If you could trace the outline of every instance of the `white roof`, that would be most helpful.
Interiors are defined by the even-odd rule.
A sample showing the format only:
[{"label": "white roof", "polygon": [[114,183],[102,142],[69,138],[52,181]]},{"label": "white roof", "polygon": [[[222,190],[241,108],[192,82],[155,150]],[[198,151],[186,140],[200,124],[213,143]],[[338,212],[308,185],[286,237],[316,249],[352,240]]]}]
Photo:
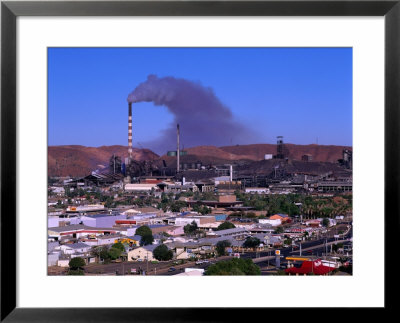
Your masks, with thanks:
[{"label": "white roof", "polygon": [[155,184],[151,184],[145,183],[147,184],[126,184],[125,186],[125,190],[139,190],[137,191],[149,190],[149,192],[152,188],[156,188],[158,186]]}]

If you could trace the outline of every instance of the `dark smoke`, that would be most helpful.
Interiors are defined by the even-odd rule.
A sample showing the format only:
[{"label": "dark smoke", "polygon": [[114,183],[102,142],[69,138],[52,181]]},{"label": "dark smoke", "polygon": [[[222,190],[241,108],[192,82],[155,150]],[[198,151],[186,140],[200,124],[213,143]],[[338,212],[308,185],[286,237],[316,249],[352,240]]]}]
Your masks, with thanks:
[{"label": "dark smoke", "polygon": [[207,88],[197,83],[183,79],[179,79],[172,77],[159,78],[154,75],[149,75],[147,81],[140,83],[128,97],[128,102],[152,102],[157,106],[166,106],[170,112],[174,115],[174,120],[172,125],[168,129],[164,130],[163,136],[155,141],[148,142],[147,146],[157,152],[163,154],[168,150],[176,150],[176,124],[180,123],[181,142],[186,147],[190,147],[202,145],[212,145],[217,146],[232,145],[250,143],[256,138],[255,133],[246,128],[245,126],[235,121],[229,108],[223,105],[216,96],[211,88]]}]

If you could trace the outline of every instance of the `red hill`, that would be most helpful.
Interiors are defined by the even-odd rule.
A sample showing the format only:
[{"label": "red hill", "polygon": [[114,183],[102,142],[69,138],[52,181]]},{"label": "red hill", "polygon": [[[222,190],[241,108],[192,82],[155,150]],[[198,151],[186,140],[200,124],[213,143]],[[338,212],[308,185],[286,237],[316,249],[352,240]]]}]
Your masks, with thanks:
[{"label": "red hill", "polygon": [[[52,146],[48,147],[48,168],[49,176],[85,176],[101,165],[107,166],[110,158],[113,153],[124,158],[127,154],[127,147],[117,145],[111,146],[89,147],[74,145],[68,145],[66,146]],[[264,159],[265,154],[276,154],[276,144],[252,144],[250,145],[242,145],[218,147],[212,146],[199,146],[185,149],[189,154],[181,157],[181,161],[194,163],[199,159],[205,164],[221,164],[236,160],[260,161]],[[294,160],[300,160],[303,155],[308,154],[312,155],[312,160],[316,162],[335,162],[342,157],[342,150],[345,148],[352,150],[352,147],[327,145],[303,145],[285,144],[288,151],[289,159]],[[140,149],[134,148],[133,153],[133,158],[140,161],[147,160],[154,160],[158,164],[162,165],[162,159],[164,159],[169,167],[175,167],[176,163],[176,157],[165,156],[160,157],[149,149]]]},{"label": "red hill", "polygon": [[[69,145],[65,146],[48,146],[48,176],[84,176],[89,174],[100,165],[107,166],[110,158],[114,152],[117,156],[124,157],[127,155],[127,147],[118,145],[110,146],[92,147],[88,147],[76,145]],[[133,148],[133,158],[140,161],[145,160],[153,160],[158,158],[158,155],[147,149],[139,149]]]}]

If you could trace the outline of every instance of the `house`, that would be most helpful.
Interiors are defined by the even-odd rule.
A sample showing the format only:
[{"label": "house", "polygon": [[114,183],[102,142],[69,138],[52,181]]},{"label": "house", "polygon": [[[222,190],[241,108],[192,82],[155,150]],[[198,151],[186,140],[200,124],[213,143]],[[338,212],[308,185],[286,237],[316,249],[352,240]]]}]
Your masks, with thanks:
[{"label": "house", "polygon": [[322,223],[321,219],[312,219],[314,220],[309,220],[305,222],[307,226],[315,228],[317,228],[321,226],[321,221]]},{"label": "house", "polygon": [[175,227],[171,226],[172,225],[150,225],[148,226],[151,230],[153,235],[156,234],[163,232],[167,232]]},{"label": "house", "polygon": [[59,247],[63,252],[65,255],[80,254],[84,254],[89,252],[91,248],[91,246],[87,244],[80,242],[77,243],[69,244],[62,245]]},{"label": "house", "polygon": [[124,188],[125,191],[134,192],[151,192],[153,189],[153,191],[157,189],[157,184],[153,183],[149,184],[139,183],[141,184],[126,184]]},{"label": "house", "polygon": [[270,220],[274,220],[278,219],[281,220],[282,224],[285,223],[290,223],[291,221],[290,217],[286,214],[276,214],[269,217]]},{"label": "house", "polygon": [[69,258],[65,256],[61,258],[61,256],[57,261],[57,266],[62,267],[69,267],[69,264],[70,258]]},{"label": "house", "polygon": [[61,227],[48,227],[48,237],[53,239],[57,241],[62,239],[60,238],[66,237],[79,238],[87,236],[95,236],[103,234],[114,234],[118,232],[118,230],[105,228],[94,228],[79,224],[74,225],[69,225]]},{"label": "house", "polygon": [[271,219],[258,219],[258,222],[261,224],[268,224],[274,227],[277,226],[281,225],[282,224],[282,220],[278,218],[277,219],[273,219],[269,218]]},{"label": "house", "polygon": [[193,222],[195,222],[199,228],[202,224],[214,223],[215,221],[215,216],[185,216],[183,217],[176,217],[175,220],[175,225],[178,226],[184,226]]},{"label": "house", "polygon": [[237,239],[243,239],[247,236],[250,235],[249,231],[245,228],[233,228],[231,229],[221,230],[207,233],[207,236],[218,237],[222,237],[226,238],[231,237]]},{"label": "house", "polygon": [[150,245],[143,246],[133,249],[128,252],[128,261],[134,261],[139,260],[137,261],[143,260],[141,261],[146,260],[150,261],[155,260],[153,253],[154,249],[159,245],[152,244]]},{"label": "house", "polygon": [[173,250],[174,254],[174,258],[179,259],[187,259],[193,257],[199,258],[208,254],[212,254],[214,249],[213,243],[209,241],[205,241],[199,242],[188,242],[182,243],[176,242],[168,244],[167,245],[169,249]]},{"label": "house", "polygon": [[269,188],[261,187],[249,187],[245,188],[245,193],[260,194],[269,194],[270,192]]},{"label": "house", "polygon": [[166,231],[166,233],[172,236],[176,236],[183,235],[184,233],[184,231],[183,226],[175,226],[170,229]]},{"label": "house", "polygon": [[97,245],[105,245],[114,244],[116,240],[117,242],[118,240],[119,239],[123,239],[121,238],[125,237],[119,234],[108,234],[110,235],[97,236]]}]

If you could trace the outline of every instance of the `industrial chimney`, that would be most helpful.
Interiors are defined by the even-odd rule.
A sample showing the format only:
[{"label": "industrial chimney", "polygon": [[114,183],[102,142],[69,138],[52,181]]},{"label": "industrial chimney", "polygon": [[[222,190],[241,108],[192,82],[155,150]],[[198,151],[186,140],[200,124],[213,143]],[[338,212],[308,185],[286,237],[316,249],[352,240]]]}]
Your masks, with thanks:
[{"label": "industrial chimney", "polygon": [[180,145],[179,141],[180,137],[179,124],[177,124],[177,173],[179,173],[180,169]]},{"label": "industrial chimney", "polygon": [[129,162],[132,158],[132,103],[130,102],[127,104],[129,105],[128,118],[128,146]]},{"label": "industrial chimney", "polygon": [[230,182],[234,181],[233,180],[233,168],[231,164],[230,166]]}]

